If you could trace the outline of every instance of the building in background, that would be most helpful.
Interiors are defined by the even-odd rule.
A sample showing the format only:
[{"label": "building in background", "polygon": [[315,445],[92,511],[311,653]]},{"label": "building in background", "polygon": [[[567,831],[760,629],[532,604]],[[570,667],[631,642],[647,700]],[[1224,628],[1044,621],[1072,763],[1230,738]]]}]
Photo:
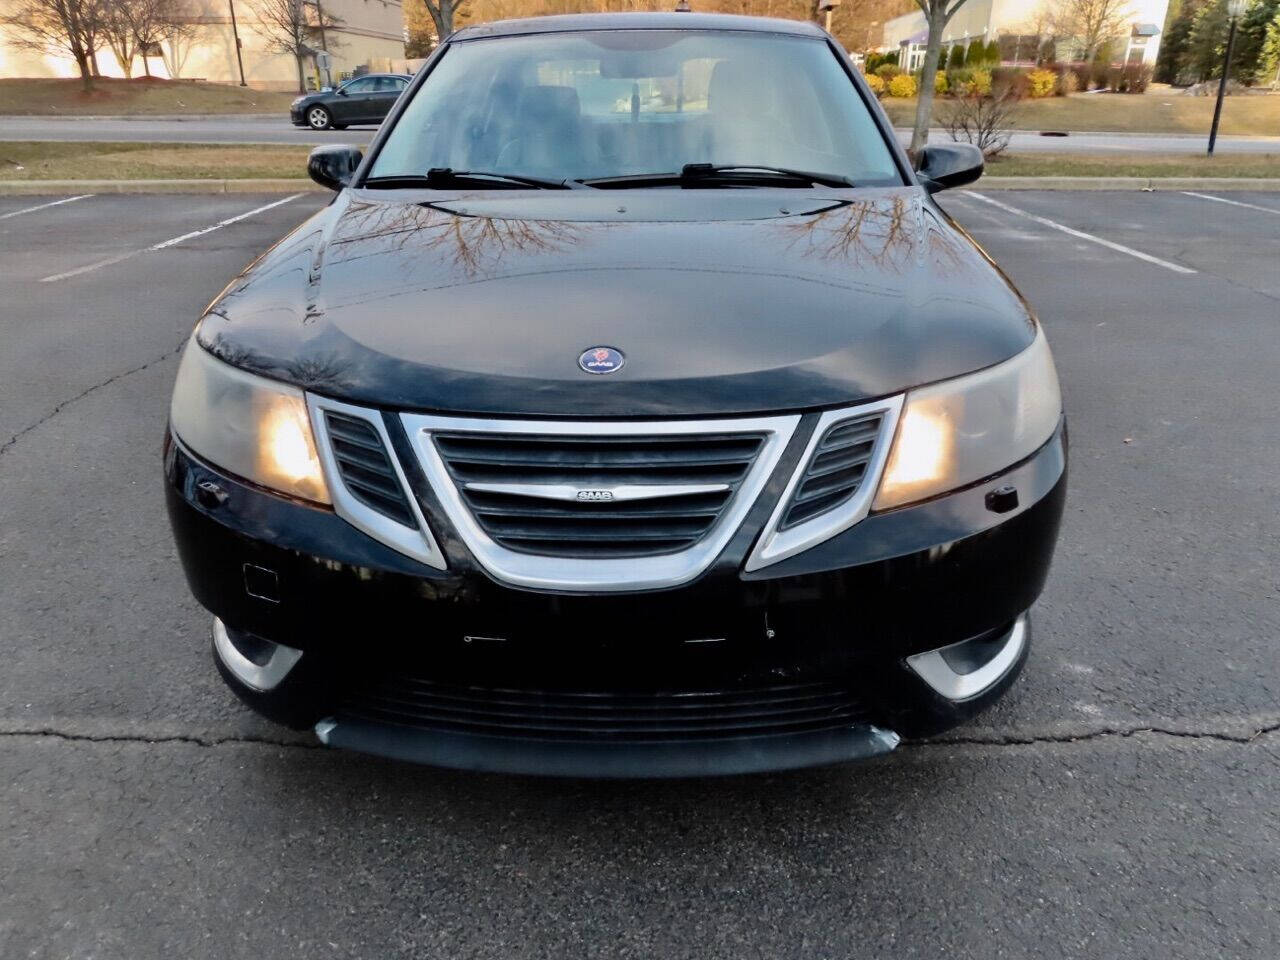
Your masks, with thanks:
[{"label": "building in background", "polygon": [[[274,51],[257,0],[190,0],[191,13],[186,36],[175,36],[163,42],[147,61],[152,76],[239,83],[230,4],[234,5],[246,81],[251,86],[266,89],[296,89],[298,69],[293,55]],[[329,73],[333,80],[368,67],[374,70],[405,70],[405,30],[401,0],[319,0],[325,17],[337,21],[337,26],[325,28],[323,38],[316,37],[315,50],[325,49],[330,55]],[[78,75],[73,59],[8,46],[0,35],[0,77],[72,77]],[[103,76],[122,77],[124,72],[106,46],[98,50],[98,65]],[[308,87],[324,80],[325,73],[313,54],[303,58]],[[134,60],[133,76],[144,74],[141,60]],[[317,0],[308,0],[307,7],[314,11]]]},{"label": "building in background", "polygon": [[[1034,62],[1039,44],[1037,38],[1045,40],[1044,27],[1051,19],[1053,0],[967,0],[943,31],[943,54],[956,46],[967,48],[973,42],[989,43],[992,39],[1009,38],[1002,45],[1002,58],[1008,62]],[[1159,51],[1161,33],[1159,25],[1164,24],[1169,0],[1128,0],[1123,16],[1125,24],[1112,49],[1115,62],[1154,65]],[[886,21],[881,51],[900,51],[899,63],[910,72],[921,69],[927,37],[927,25],[923,12],[916,11]],[[1069,62],[1079,58],[1077,51],[1073,51],[1071,38],[1056,37],[1057,61]]]}]

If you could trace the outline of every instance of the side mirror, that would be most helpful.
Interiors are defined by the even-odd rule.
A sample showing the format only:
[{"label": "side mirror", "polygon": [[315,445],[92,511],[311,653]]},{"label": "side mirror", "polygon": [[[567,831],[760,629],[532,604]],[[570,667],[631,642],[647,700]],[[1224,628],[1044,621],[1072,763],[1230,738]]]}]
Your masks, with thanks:
[{"label": "side mirror", "polygon": [[917,173],[921,183],[931,194],[946,189],[971,183],[980,178],[984,169],[984,157],[982,151],[972,144],[952,143],[925,146],[920,152]]},{"label": "side mirror", "polygon": [[308,174],[313,181],[334,191],[339,191],[348,185],[362,158],[362,153],[358,148],[348,145],[325,145],[313,149],[309,155],[307,167]]},{"label": "side mirror", "polygon": [[344,87],[339,87],[337,88],[326,88],[332,90],[336,95],[345,96],[349,95]]}]

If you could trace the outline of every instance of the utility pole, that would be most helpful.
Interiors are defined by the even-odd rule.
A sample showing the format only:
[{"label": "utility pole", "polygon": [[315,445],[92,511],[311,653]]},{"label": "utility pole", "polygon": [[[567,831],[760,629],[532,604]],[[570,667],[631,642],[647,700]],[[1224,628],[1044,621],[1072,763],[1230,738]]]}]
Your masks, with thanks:
[{"label": "utility pole", "polygon": [[1207,156],[1212,156],[1215,148],[1225,93],[1228,81],[1231,61],[1238,20],[1243,13],[1246,5],[1245,0],[1228,0],[1227,9],[1229,20],[1229,30],[1222,71],[1208,145]]},{"label": "utility pole", "polygon": [[230,10],[231,22],[233,29],[233,35],[240,80],[239,85],[243,87],[247,86],[245,79],[242,57],[241,42],[238,33],[238,28],[234,4],[234,0],[228,0]]},{"label": "utility pole", "polygon": [[327,46],[324,23],[324,16],[321,4],[321,0],[315,0],[315,5],[317,13],[317,24],[319,29],[321,49],[327,50]]}]

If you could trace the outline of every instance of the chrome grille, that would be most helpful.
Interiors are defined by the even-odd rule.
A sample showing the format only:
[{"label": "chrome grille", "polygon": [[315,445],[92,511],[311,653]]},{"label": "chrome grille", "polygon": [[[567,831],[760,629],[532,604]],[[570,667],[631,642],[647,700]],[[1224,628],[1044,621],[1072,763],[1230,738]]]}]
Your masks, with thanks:
[{"label": "chrome grille", "polygon": [[326,410],[324,416],[331,449],[342,480],[354,498],[369,508],[407,527],[417,527],[416,520],[377,430],[369,423],[361,419]]},{"label": "chrome grille", "polygon": [[764,433],[570,436],[442,431],[431,435],[436,449],[464,504],[485,534],[507,549],[545,556],[588,559],[638,557],[680,552],[694,546],[713,529],[749,473],[765,441]]},{"label": "chrome grille", "polygon": [[873,454],[883,421],[883,414],[876,414],[841,422],[830,427],[820,439],[777,529],[784,530],[831,510],[853,497],[860,488]]}]

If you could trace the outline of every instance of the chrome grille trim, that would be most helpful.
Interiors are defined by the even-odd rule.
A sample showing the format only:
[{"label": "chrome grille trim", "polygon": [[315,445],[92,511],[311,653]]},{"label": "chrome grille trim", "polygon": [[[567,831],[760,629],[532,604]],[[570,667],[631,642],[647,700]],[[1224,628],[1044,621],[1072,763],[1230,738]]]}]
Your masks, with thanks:
[{"label": "chrome grille trim", "polygon": [[[642,485],[634,484],[612,485],[607,488],[609,502],[623,502],[670,497],[694,496],[699,494],[727,492],[730,488],[726,483],[709,484],[660,484]],[[573,485],[563,484],[510,484],[475,482],[463,483],[465,490],[486,493],[493,493],[544,499],[568,501],[582,500],[584,491]]]},{"label": "chrome grille trim", "polygon": [[[306,397],[314,436],[335,511],[339,516],[371,537],[410,557],[437,569],[446,569],[446,562],[414,495],[393,448],[380,411],[356,406],[308,393]],[[349,489],[335,454],[333,439],[330,434],[327,411],[362,421],[376,432],[404,499],[416,522],[416,527],[401,523],[364,502]]]},{"label": "chrome grille trim", "polygon": [[837,422],[826,430],[819,440],[805,473],[800,479],[779,525],[779,531],[795,527],[837,508],[842,503],[854,496],[866,479],[866,472],[883,424],[883,414],[873,413],[866,416]]},{"label": "chrome grille trim", "polygon": [[364,419],[326,410],[323,415],[330,448],[348,491],[363,504],[403,526],[417,528],[416,518],[380,435],[373,425]]},{"label": "chrome grille trim", "polygon": [[[904,396],[900,395],[862,405],[823,412],[811,435],[806,449],[744,567],[747,572],[758,570],[802,552],[852,527],[869,513],[895,434]],[[880,416],[879,433],[855,493],[830,509],[783,529],[783,519],[793,505],[797,489],[807,475],[820,443],[835,426],[873,416]]]},{"label": "chrome grille trim", "polygon": [[[424,472],[458,534],[484,569],[498,581],[525,588],[590,592],[603,592],[668,588],[687,582],[704,572],[732,538],[766,484],[801,418],[797,415],[724,419],[632,422],[504,420],[401,414],[401,419]],[[741,434],[760,438],[759,451],[711,529],[694,544],[677,552],[636,556],[583,558],[533,553],[507,548],[489,535],[473,515],[432,437],[435,433],[571,438],[686,437]],[[544,484],[534,481],[527,492],[535,498]]]}]

